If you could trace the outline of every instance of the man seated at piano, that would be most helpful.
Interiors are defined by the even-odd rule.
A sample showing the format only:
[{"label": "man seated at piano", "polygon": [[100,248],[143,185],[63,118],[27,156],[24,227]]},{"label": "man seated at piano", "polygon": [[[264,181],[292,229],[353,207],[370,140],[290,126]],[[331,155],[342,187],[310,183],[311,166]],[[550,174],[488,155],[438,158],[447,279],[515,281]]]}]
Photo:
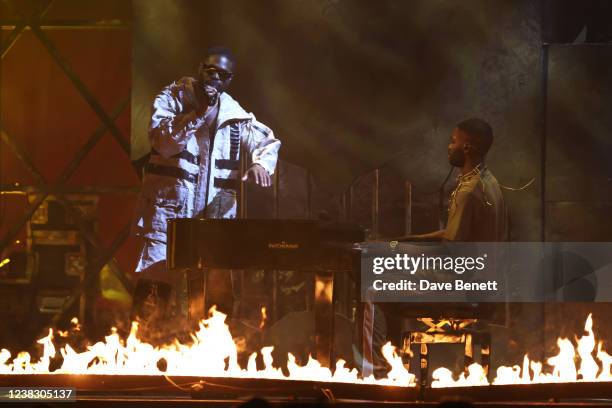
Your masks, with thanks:
[{"label": "man seated at piano", "polygon": [[[170,218],[236,218],[237,192],[241,181],[250,180],[263,187],[272,186],[271,176],[275,168],[281,142],[275,138],[271,129],[257,120],[253,114],[246,111],[227,91],[235,72],[236,60],[227,48],[215,47],[208,49],[199,67],[197,78],[184,77],[165,87],[153,102],[152,115],[148,132],[151,149],[136,210],[133,233],[143,239],[136,268],[139,278],[133,300],[133,317],[156,313],[167,306],[173,281],[166,271],[166,223]],[[252,164],[240,178],[240,151],[247,153]]]},{"label": "man seated at piano", "polygon": [[[502,242],[508,240],[508,214],[499,183],[485,164],[485,158],[493,142],[493,130],[486,121],[476,118],[469,118],[457,124],[451,135],[448,151],[449,163],[460,170],[456,186],[450,197],[446,228],[430,233],[393,238],[393,240],[413,242],[417,241],[462,242]],[[384,360],[380,351],[387,338],[387,320],[384,315],[394,315],[392,303],[382,304],[367,302],[364,308],[363,347],[363,367],[364,375],[381,373],[386,371]]]},{"label": "man seated at piano", "polygon": [[499,183],[485,163],[485,158],[493,142],[493,132],[491,126],[482,119],[472,118],[463,121],[457,125],[452,134],[448,150],[448,160],[451,165],[460,169],[461,174],[457,178],[457,184],[450,197],[448,212],[448,221],[445,229],[425,234],[402,237],[398,241],[446,241],[469,242],[499,242],[507,240],[507,212]]}]

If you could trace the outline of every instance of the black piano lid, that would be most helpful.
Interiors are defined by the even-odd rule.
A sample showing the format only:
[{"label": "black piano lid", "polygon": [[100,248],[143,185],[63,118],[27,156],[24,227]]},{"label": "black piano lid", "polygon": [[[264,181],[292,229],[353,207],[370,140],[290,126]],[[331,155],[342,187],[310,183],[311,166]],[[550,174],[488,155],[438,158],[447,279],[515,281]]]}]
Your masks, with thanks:
[{"label": "black piano lid", "polygon": [[316,221],[306,220],[240,219],[171,219],[168,228],[168,260],[170,268],[185,267],[195,267],[201,260],[202,266],[210,268],[239,269],[283,269],[304,268],[311,265],[313,254],[320,242],[319,230]]},{"label": "black piano lid", "polygon": [[363,230],[353,224],[340,222],[322,222],[314,220],[241,219],[195,219],[183,218],[170,220],[168,227],[168,265],[170,269],[192,267],[197,267],[200,261],[204,267],[214,268],[259,269],[305,269],[313,267],[317,262],[318,251],[322,243],[329,241],[336,242],[363,242]]}]

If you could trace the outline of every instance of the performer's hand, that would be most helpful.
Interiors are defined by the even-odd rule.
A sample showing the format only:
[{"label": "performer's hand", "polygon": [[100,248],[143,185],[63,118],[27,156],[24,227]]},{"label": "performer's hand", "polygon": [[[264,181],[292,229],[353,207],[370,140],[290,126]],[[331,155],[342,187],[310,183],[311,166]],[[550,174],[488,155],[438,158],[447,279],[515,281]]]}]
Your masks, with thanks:
[{"label": "performer's hand", "polygon": [[183,101],[182,99],[183,107],[183,113],[188,114],[186,113],[194,112],[198,113],[200,109],[200,104],[198,99],[196,93],[194,86],[197,86],[197,82],[189,81],[184,83],[183,88]]},{"label": "performer's hand", "polygon": [[267,170],[262,167],[262,166],[258,164],[254,164],[247,170],[242,179],[243,181],[252,180],[258,185],[265,187],[271,186],[272,182],[270,175]]},{"label": "performer's hand", "polygon": [[206,85],[202,86],[198,81],[192,81],[185,83],[184,88],[183,105],[184,103],[184,113],[195,112],[196,116],[201,116],[212,106],[216,104],[218,97],[218,91],[213,87]]},{"label": "performer's hand", "polygon": [[213,106],[217,103],[218,95],[218,91],[217,89],[213,87],[208,85],[204,85],[204,92],[207,99],[206,103],[207,107],[209,107]]}]

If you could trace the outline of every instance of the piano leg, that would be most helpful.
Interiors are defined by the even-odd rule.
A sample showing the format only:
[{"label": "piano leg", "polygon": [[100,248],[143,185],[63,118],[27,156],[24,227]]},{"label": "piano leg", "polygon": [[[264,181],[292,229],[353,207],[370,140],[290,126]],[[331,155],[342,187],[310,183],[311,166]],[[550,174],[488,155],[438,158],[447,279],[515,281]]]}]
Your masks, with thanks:
[{"label": "piano leg", "polygon": [[172,284],[173,288],[173,303],[174,307],[172,315],[176,318],[183,320],[187,320],[189,317],[189,311],[188,278],[188,274],[186,270],[176,270],[170,272],[172,276],[173,280]]},{"label": "piano leg", "polygon": [[207,317],[206,314],[206,297],[207,275],[207,270],[202,268],[203,269],[191,269],[187,271],[188,299],[188,312],[190,321],[195,322]]},{"label": "piano leg", "polygon": [[333,349],[334,337],[334,304],[333,293],[334,275],[333,271],[317,271],[314,275],[315,282],[314,305],[315,347],[316,359],[324,366],[332,368]]},{"label": "piano leg", "polygon": [[271,272],[272,274],[272,292],[271,309],[272,322],[276,322],[279,318],[278,307],[278,271],[275,270]]}]

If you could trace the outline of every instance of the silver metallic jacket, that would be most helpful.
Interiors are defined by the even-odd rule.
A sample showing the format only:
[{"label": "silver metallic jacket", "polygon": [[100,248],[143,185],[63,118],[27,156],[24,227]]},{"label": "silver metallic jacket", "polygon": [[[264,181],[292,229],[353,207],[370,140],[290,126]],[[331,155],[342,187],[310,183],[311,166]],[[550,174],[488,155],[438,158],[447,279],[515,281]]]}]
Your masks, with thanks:
[{"label": "silver metallic jacket", "polygon": [[166,242],[166,224],[168,219],[181,217],[200,218],[236,218],[236,197],[240,184],[240,146],[251,156],[252,163],[261,165],[272,175],[276,166],[280,142],[269,128],[256,120],[252,113],[248,113],[227,93],[221,94],[214,136],[211,140],[204,116],[195,118],[183,113],[184,85],[195,79],[185,77],[163,89],[154,101],[149,133],[152,149],[149,163],[146,168],[141,192],[138,201],[133,231],[137,235]]}]

